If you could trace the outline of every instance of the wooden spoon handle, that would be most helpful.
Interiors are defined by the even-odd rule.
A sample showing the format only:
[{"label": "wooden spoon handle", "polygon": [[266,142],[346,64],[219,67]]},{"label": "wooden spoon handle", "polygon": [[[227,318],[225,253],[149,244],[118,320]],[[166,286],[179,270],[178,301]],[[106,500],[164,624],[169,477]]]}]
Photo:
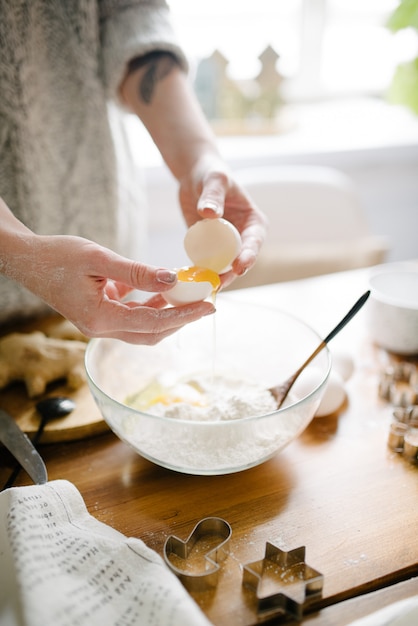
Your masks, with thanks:
[{"label": "wooden spoon handle", "polygon": [[357,313],[360,310],[367,300],[370,294],[370,290],[362,295],[344,317],[326,337],[318,346],[315,350],[306,360],[297,371],[295,374],[294,379],[295,380],[303,370],[317,355],[328,343],[331,339],[335,337]]},{"label": "wooden spoon handle", "polygon": [[369,290],[363,294],[339,323],[337,325],[327,336],[323,341],[324,344],[327,344],[335,335],[339,333],[342,329],[357,313],[362,307],[365,303],[370,295],[370,290]]},{"label": "wooden spoon handle", "polygon": [[294,374],[285,382],[269,390],[277,401],[277,407],[280,408],[292,386],[302,372],[335,335],[337,335],[356,314],[360,310],[367,300],[370,294],[370,290],[362,295],[344,317],[310,355]]}]

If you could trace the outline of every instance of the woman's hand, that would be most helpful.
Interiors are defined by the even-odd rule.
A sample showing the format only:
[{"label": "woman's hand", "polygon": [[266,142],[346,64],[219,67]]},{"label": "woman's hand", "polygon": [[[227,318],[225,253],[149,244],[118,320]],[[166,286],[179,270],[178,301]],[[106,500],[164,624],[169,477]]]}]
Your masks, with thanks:
[{"label": "woman's hand", "polygon": [[190,226],[200,218],[208,218],[223,217],[232,223],[240,233],[242,241],[242,248],[240,253],[233,263],[232,270],[222,276],[222,286],[230,284],[235,277],[245,274],[254,264],[266,234],[266,221],[264,216],[255,206],[247,194],[233,179],[228,172],[224,163],[215,156],[210,158],[206,157],[195,166],[188,176],[183,177],[180,183],[179,196],[182,209],[187,225]]},{"label": "woman's hand", "polygon": [[238,275],[244,274],[255,262],[266,233],[265,217],[253,204],[243,189],[234,181],[219,154],[213,132],[203,114],[191,85],[171,55],[158,54],[145,56],[143,64],[139,63],[138,68],[127,75],[121,86],[121,96],[128,107],[142,120],[160,151],[167,165],[179,183],[180,202],[186,222],[190,226],[201,217],[215,218],[223,216],[239,230],[242,240],[242,251],[234,262],[232,271],[222,276],[222,285],[228,284]]},{"label": "woman's hand", "polygon": [[132,343],[154,345],[186,324],[214,311],[214,306],[208,302],[173,308],[163,308],[167,304],[161,295],[155,295],[144,303],[124,300],[128,293],[134,289],[157,294],[173,287],[177,279],[174,271],[147,265],[127,259],[88,240],[67,236],[40,237],[34,247],[35,256],[39,261],[33,260],[37,268],[35,283],[30,288],[74,324],[88,337],[113,337]]},{"label": "woman's hand", "polygon": [[36,235],[15,218],[0,199],[0,269],[4,275],[22,284],[73,323],[88,337],[111,337],[137,344],[155,344],[185,325],[213,312],[215,307],[208,301],[174,308],[163,308],[166,304],[161,295],[155,295],[144,303],[124,300],[128,293],[135,289],[157,294],[171,288],[177,280],[175,271],[146,265],[125,258],[86,239],[72,236],[42,236]]}]

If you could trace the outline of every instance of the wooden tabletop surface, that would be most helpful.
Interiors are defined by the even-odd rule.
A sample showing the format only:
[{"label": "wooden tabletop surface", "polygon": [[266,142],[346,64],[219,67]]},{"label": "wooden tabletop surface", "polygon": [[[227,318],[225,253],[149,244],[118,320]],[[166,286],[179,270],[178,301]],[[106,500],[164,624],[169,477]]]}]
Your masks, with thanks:
[{"label": "wooden tabletop surface", "polygon": [[[249,626],[259,622],[254,593],[242,585],[242,566],[263,559],[267,541],[286,552],[305,545],[307,565],[324,575],[322,595],[307,606],[302,623],[310,626],[343,625],[396,600],[418,594],[418,467],[387,447],[388,428],[393,408],[378,397],[379,374],[393,358],[368,340],[365,308],[332,343],[331,350],[349,353],[354,360],[354,372],[346,385],[348,401],[339,415],[315,419],[300,437],[266,463],[243,472],[224,476],[195,476],[179,474],[159,467],[140,457],[110,432],[79,441],[55,443],[41,446],[41,452],[47,466],[50,480],[66,478],[79,489],[92,516],[127,535],[138,537],[161,555],[166,538],[173,534],[185,540],[199,520],[206,517],[221,517],[231,525],[230,553],[222,565],[218,585],[213,589],[192,594],[215,626]],[[298,315],[324,336],[367,288],[368,269],[227,293],[225,298],[269,304]],[[0,478],[3,484],[10,471],[10,460],[0,459]],[[22,472],[17,484],[29,484],[29,478]]]}]

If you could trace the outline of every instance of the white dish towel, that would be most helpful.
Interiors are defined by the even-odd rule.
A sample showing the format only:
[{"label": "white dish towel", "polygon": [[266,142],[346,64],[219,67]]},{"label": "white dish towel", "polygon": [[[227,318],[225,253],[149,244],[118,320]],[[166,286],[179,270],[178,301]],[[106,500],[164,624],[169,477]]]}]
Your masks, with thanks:
[{"label": "white dish towel", "polygon": [[350,623],[350,626],[417,626],[418,622],[418,596],[414,596],[394,603],[367,616]]},{"label": "white dish towel", "polygon": [[129,538],[92,517],[88,512],[82,497],[74,485],[67,481],[60,480],[41,485],[11,488],[0,493],[0,625],[6,626],[138,626],[210,626],[210,623],[176,577],[165,565],[162,559],[139,539]]}]

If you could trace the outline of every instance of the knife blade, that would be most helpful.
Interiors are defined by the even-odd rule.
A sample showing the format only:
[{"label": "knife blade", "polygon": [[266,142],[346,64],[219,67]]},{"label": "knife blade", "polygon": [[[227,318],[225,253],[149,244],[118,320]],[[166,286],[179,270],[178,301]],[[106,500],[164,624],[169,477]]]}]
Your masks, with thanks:
[{"label": "knife blade", "polygon": [[26,434],[20,428],[12,416],[0,408],[0,440],[3,444],[11,453],[36,484],[45,484],[48,480],[46,467],[40,455]]}]

